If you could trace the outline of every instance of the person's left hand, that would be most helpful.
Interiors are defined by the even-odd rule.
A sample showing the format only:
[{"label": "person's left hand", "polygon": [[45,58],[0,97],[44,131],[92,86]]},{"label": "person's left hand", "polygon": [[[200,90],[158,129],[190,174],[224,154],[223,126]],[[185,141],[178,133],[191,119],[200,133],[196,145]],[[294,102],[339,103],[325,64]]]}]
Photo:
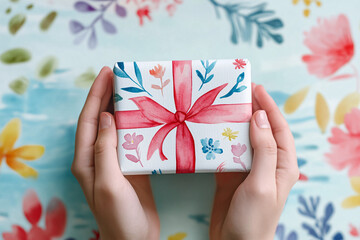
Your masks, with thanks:
[{"label": "person's left hand", "polygon": [[113,90],[112,85],[113,73],[108,67],[104,67],[96,79],[91,88],[84,106],[79,118],[77,129],[75,147],[75,155],[71,170],[79,182],[82,188],[90,208],[94,215],[97,222],[102,240],[145,240],[159,239],[160,229],[160,224],[150,185],[149,176],[130,176],[124,177],[120,169],[116,150],[117,144],[117,137],[114,118],[112,114],[112,94]]}]

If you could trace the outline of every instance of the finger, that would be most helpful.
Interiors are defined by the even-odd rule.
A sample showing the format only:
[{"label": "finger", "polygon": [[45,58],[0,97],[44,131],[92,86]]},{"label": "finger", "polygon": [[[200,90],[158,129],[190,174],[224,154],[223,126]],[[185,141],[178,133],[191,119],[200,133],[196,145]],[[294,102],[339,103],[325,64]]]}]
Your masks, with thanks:
[{"label": "finger", "polygon": [[76,135],[75,146],[75,158],[73,164],[75,168],[81,169],[85,167],[93,167],[93,146],[95,142],[97,134],[99,112],[104,106],[103,102],[109,101],[109,94],[111,97],[111,90],[108,89],[108,84],[112,77],[112,72],[108,67],[104,67],[100,72],[98,76],[94,82],[91,88],[86,101],[79,117]]},{"label": "finger", "polygon": [[252,167],[248,178],[244,181],[251,181],[255,183],[255,187],[263,184],[267,184],[276,183],[275,178],[277,162],[277,148],[275,140],[272,133],[270,124],[268,120],[266,112],[263,110],[259,110],[255,112],[251,120],[250,127],[250,140],[254,151],[253,158]]},{"label": "finger", "polygon": [[257,101],[255,97],[255,90],[257,86],[255,83],[252,83],[252,109],[253,113],[260,109],[259,103]]},{"label": "finger", "polygon": [[255,88],[255,97],[261,109],[265,110],[268,116],[269,121],[277,144],[277,146],[280,150],[287,151],[294,151],[295,147],[294,144],[294,140],[288,125],[285,119],[281,113],[275,102],[271,97],[265,90],[263,86],[260,85]]},{"label": "finger", "polygon": [[124,178],[120,170],[116,149],[117,145],[117,137],[115,123],[113,116],[110,113],[104,112],[100,114],[100,117],[98,135],[95,145],[95,157],[94,161],[95,165],[95,180],[99,185],[104,184],[110,184],[115,181],[123,181]]}]

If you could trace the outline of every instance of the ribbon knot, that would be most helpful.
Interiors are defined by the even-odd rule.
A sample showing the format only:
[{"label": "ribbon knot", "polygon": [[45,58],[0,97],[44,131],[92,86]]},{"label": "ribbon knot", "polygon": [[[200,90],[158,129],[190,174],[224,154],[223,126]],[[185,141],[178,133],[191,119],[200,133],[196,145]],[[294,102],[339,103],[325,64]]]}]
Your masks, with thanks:
[{"label": "ribbon knot", "polygon": [[185,121],[204,124],[231,123],[236,123],[249,122],[252,114],[252,108],[251,103],[233,104],[213,104],[216,98],[221,91],[227,84],[221,85],[209,91],[197,99],[191,108],[192,88],[192,61],[173,61],[173,83],[174,101],[176,109],[174,114],[150,98],[142,96],[128,99],[135,103],[139,110],[119,111],[115,111],[116,125],[117,129],[125,129],[148,128],[163,125],[155,134],[150,142],[147,154],[148,161],[157,149],[161,160],[168,160],[163,151],[163,143],[169,132],[176,128],[176,173],[191,173],[195,172],[195,145],[193,137]]},{"label": "ribbon knot", "polygon": [[183,123],[184,122],[186,118],[186,114],[184,112],[178,111],[175,113],[175,117],[176,119],[179,123]]}]

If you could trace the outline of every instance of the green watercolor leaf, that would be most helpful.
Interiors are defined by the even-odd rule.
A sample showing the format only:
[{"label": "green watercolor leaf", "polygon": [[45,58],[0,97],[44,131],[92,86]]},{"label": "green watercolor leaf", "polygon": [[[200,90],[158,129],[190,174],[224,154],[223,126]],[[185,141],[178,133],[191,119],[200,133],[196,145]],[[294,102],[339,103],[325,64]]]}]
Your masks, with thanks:
[{"label": "green watercolor leaf", "polygon": [[11,13],[11,8],[10,7],[6,9],[5,13],[7,14]]},{"label": "green watercolor leaf", "polygon": [[24,94],[25,93],[27,89],[29,84],[29,80],[23,76],[18,78],[10,82],[9,87],[16,93],[20,95]]},{"label": "green watercolor leaf", "polygon": [[26,20],[26,16],[23,14],[15,14],[10,20],[8,25],[10,33],[14,35],[15,34],[16,34],[21,27],[22,27]]},{"label": "green watercolor leaf", "polygon": [[96,77],[96,73],[94,72],[93,68],[89,68],[87,71],[78,76],[75,80],[75,84],[77,87],[84,88],[89,88],[92,84],[94,81]]},{"label": "green watercolor leaf", "polygon": [[117,92],[114,96],[114,101],[115,103],[121,101],[123,99]]},{"label": "green watercolor leaf", "polygon": [[53,11],[51,12],[43,18],[41,22],[40,23],[40,29],[43,31],[47,31],[50,27],[55,19],[56,19],[57,15],[57,12]]},{"label": "green watercolor leaf", "polygon": [[33,8],[35,6],[32,4],[28,4],[26,8],[29,10]]},{"label": "green watercolor leaf", "polygon": [[15,3],[19,2],[19,0],[10,0],[10,1]]},{"label": "green watercolor leaf", "polygon": [[31,54],[27,49],[21,48],[15,48],[7,51],[2,54],[1,54],[0,58],[3,63],[7,64],[11,64],[25,62],[29,61],[31,58]]},{"label": "green watercolor leaf", "polygon": [[45,78],[52,74],[57,67],[58,65],[58,61],[56,57],[52,56],[47,56],[49,57],[46,57],[39,63],[38,68],[38,77],[41,78]]}]

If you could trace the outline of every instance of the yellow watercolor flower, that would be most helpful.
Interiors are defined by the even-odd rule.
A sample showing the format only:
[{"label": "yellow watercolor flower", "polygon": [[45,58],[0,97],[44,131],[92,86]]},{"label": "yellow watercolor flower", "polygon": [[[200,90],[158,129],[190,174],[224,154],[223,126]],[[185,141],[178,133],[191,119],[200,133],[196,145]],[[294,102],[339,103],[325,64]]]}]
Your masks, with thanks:
[{"label": "yellow watercolor flower", "polygon": [[187,236],[187,234],[183,232],[180,232],[169,236],[168,239],[169,240],[182,240],[186,238]]},{"label": "yellow watercolor flower", "polygon": [[359,207],[360,205],[360,177],[353,177],[349,179],[352,187],[357,194],[346,198],[342,203],[342,207],[345,208],[350,208]]},{"label": "yellow watercolor flower", "polygon": [[21,123],[20,119],[16,118],[10,121],[5,126],[0,134],[0,166],[4,159],[9,167],[16,172],[22,176],[26,178],[31,177],[36,178],[38,174],[36,170],[30,167],[18,160],[19,158],[25,160],[35,160],[41,157],[46,149],[40,145],[26,145],[16,148],[14,148],[15,143],[19,136],[20,135]]},{"label": "yellow watercolor flower", "polygon": [[229,128],[226,128],[222,134],[224,137],[229,139],[230,142],[232,139],[236,139],[238,136],[236,135],[240,133],[237,131],[233,131]]}]

